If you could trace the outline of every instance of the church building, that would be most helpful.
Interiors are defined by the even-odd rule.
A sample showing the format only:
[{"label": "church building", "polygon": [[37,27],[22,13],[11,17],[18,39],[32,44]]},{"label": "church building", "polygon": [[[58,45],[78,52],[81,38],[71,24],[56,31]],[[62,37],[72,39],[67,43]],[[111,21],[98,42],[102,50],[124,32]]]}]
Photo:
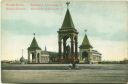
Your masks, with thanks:
[{"label": "church building", "polygon": [[[37,43],[35,36],[34,37],[31,43],[30,47],[28,47],[28,63],[49,63],[49,53],[47,51],[45,46],[45,50],[43,52],[41,48],[38,46],[38,43]],[[35,34],[34,34],[35,35]]]},{"label": "church building", "polygon": [[99,63],[101,62],[101,55],[98,51],[94,50],[93,49],[92,45],[90,43],[86,34],[85,35],[83,41],[79,48],[80,50],[79,54],[80,58],[79,56],[80,63],[86,63],[90,64]]}]

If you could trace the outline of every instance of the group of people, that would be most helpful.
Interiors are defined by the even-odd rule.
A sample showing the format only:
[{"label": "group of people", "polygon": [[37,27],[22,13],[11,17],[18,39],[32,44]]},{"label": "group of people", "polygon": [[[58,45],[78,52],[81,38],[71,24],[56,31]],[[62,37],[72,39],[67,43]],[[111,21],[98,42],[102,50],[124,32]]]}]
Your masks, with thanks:
[{"label": "group of people", "polygon": [[68,67],[68,69],[78,69],[78,64],[74,63],[70,63]]}]

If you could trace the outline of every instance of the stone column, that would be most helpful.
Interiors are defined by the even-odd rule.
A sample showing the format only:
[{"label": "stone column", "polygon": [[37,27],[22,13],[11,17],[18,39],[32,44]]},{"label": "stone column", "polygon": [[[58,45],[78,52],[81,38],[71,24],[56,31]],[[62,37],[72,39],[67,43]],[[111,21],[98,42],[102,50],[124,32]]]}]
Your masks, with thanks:
[{"label": "stone column", "polygon": [[39,56],[40,60],[40,64],[42,59],[41,56],[41,51]]},{"label": "stone column", "polygon": [[74,55],[74,40],[72,36],[71,41],[71,54]]},{"label": "stone column", "polygon": [[30,63],[30,52],[28,50],[28,63]]},{"label": "stone column", "polygon": [[40,55],[41,55],[38,51],[37,56],[37,60],[39,64],[40,62],[40,58],[41,60]]},{"label": "stone column", "polygon": [[35,63],[38,63],[37,55],[36,51],[34,55],[35,55]]},{"label": "stone column", "polygon": [[66,40],[64,38],[63,43],[63,58],[66,58]]},{"label": "stone column", "polygon": [[41,63],[41,53],[39,53],[39,63]]},{"label": "stone column", "polygon": [[78,47],[77,49],[78,45],[78,37],[76,37],[75,40],[75,55],[77,59],[78,57]]},{"label": "stone column", "polygon": [[59,57],[61,60],[62,52],[62,43],[60,39],[59,38],[59,43],[58,41],[59,47]]}]

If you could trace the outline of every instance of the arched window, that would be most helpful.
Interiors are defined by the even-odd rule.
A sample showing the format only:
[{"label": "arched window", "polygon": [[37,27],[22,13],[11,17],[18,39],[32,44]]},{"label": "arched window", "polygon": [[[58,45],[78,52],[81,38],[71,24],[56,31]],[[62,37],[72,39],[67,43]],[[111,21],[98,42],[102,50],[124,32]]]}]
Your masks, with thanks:
[{"label": "arched window", "polygon": [[82,59],[85,59],[83,58],[87,59],[88,58],[88,54],[85,50],[82,54]]},{"label": "arched window", "polygon": [[35,58],[35,57],[34,53],[31,53],[30,56],[30,61],[33,62],[34,62]]}]

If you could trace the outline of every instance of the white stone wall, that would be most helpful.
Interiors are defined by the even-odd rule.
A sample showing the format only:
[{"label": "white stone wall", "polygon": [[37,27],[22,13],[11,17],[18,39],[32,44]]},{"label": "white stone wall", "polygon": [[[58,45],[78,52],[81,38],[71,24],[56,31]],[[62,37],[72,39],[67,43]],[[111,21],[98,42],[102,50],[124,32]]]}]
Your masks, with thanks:
[{"label": "white stone wall", "polygon": [[[79,59],[81,64],[82,63],[89,62],[91,64],[101,62],[101,54],[97,53],[99,52],[95,53],[91,50],[87,49],[80,49],[79,57],[80,55]],[[88,51],[88,59],[84,58],[86,59],[82,59],[82,53],[86,51],[87,53]]]},{"label": "white stone wall", "polygon": [[49,55],[47,54],[42,54],[41,57],[40,61],[41,59],[41,63],[49,63]]}]

